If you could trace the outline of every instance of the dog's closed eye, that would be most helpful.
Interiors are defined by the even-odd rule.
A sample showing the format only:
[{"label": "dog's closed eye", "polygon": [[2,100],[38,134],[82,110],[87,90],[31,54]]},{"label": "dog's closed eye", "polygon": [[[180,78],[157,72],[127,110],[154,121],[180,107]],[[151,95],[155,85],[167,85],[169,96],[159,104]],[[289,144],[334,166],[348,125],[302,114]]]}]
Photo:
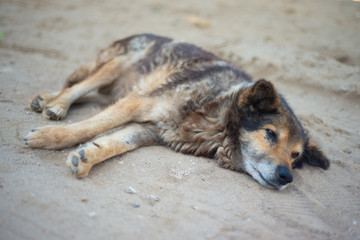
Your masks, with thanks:
[{"label": "dog's closed eye", "polygon": [[292,160],[293,159],[295,159],[301,154],[299,152],[293,152],[291,155]]},{"label": "dog's closed eye", "polygon": [[266,138],[272,142],[276,142],[277,140],[277,134],[272,130],[268,128],[266,130],[265,128],[266,134]]}]

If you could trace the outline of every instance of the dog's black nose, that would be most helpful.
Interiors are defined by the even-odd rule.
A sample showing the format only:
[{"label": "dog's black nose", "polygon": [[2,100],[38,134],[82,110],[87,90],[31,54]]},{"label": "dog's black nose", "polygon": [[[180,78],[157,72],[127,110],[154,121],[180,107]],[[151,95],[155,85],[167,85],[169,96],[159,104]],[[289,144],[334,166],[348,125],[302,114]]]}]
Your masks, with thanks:
[{"label": "dog's black nose", "polygon": [[291,173],[287,168],[283,166],[280,166],[276,168],[278,180],[281,185],[285,185],[293,181],[293,177]]}]

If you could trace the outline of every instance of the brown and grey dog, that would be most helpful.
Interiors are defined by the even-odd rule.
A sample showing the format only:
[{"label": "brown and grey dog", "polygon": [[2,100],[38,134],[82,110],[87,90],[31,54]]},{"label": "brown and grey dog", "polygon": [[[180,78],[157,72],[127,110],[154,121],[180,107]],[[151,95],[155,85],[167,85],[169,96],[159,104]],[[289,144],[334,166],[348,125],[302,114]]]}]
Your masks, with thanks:
[{"label": "brown and grey dog", "polygon": [[[293,180],[292,169],[301,166],[303,162],[325,169],[329,168],[329,161],[311,140],[283,97],[277,92],[272,83],[265,80],[251,81],[250,77],[222,59],[191,44],[174,42],[170,39],[149,34],[143,34],[116,41],[98,55],[95,61],[79,68],[67,79],[64,88],[59,92],[39,94],[31,103],[31,108],[50,120],[59,120],[65,117],[70,105],[75,102],[93,98],[102,101],[106,101],[111,105],[99,114],[80,122],[66,125],[46,126],[31,130],[24,139],[26,145],[32,148],[61,149],[85,142],[68,155],[67,164],[75,175],[80,178],[87,176],[92,166],[112,157],[142,146],[162,144],[182,153],[215,158],[221,167],[247,172],[262,185],[270,188],[281,189]],[[93,139],[97,135],[114,128],[119,128],[113,134]]]}]

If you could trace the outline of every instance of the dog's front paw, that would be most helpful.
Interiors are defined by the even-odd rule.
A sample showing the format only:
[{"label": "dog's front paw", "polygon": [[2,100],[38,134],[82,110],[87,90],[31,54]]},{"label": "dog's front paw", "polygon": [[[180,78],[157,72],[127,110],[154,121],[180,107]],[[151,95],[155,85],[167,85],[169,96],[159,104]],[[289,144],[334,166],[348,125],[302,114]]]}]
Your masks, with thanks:
[{"label": "dog's front paw", "polygon": [[61,126],[44,126],[46,127],[42,127],[33,129],[29,132],[27,134],[23,140],[24,140],[25,145],[27,145],[31,148],[35,148],[56,149],[61,149],[65,147],[71,146],[68,141],[70,133],[64,128]]},{"label": "dog's front paw", "polygon": [[89,173],[89,172],[93,165],[92,164],[90,159],[87,158],[89,158],[88,153],[87,155],[88,150],[85,145],[79,145],[81,146],[77,149],[71,152],[68,157],[66,163],[69,167],[72,173],[78,178],[82,178],[86,177]]},{"label": "dog's front paw", "polygon": [[54,105],[46,105],[42,113],[43,116],[48,119],[53,120],[59,120],[63,119],[66,115],[67,113],[68,107],[66,107],[60,104],[56,104]]},{"label": "dog's front paw", "polygon": [[23,140],[24,140],[25,145],[29,146],[31,148],[45,148],[46,144],[47,138],[43,136],[42,131],[38,131],[42,128],[35,128],[28,132]]}]

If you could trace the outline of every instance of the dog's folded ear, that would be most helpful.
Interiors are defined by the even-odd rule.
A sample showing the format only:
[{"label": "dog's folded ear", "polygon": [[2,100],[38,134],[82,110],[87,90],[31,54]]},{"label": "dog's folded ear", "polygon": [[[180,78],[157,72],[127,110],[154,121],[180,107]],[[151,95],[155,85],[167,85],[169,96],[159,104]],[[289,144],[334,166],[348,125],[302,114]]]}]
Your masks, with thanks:
[{"label": "dog's folded ear", "polygon": [[251,111],[270,112],[276,110],[280,103],[280,97],[272,83],[266,80],[262,79],[255,82],[254,85],[240,93],[238,100],[238,105],[240,109],[247,109]]},{"label": "dog's folded ear", "polygon": [[329,168],[330,164],[329,160],[327,158],[316,144],[311,140],[307,139],[305,146],[304,151],[299,161],[295,162],[293,166],[293,168],[298,168],[302,166],[302,163],[306,163],[312,166],[324,168],[325,170]]}]

